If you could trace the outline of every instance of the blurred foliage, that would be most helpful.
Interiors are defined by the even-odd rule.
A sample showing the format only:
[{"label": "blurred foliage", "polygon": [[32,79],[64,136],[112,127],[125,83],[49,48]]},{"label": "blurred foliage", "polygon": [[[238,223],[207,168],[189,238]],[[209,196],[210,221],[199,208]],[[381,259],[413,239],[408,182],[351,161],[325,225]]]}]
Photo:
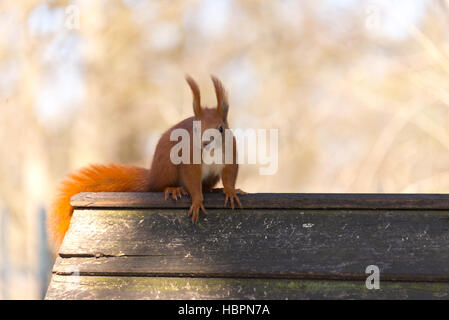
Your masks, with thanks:
[{"label": "blurred foliage", "polygon": [[[215,102],[209,74],[217,74],[228,89],[231,103],[230,122],[233,128],[279,128],[279,171],[273,176],[260,176],[256,165],[242,165],[237,186],[252,192],[449,192],[449,186],[449,59],[449,21],[448,0],[381,1],[295,1],[213,0],[181,1],[95,0],[61,1],[23,0],[0,2],[0,208],[5,208],[13,217],[7,229],[12,239],[10,250],[15,252],[16,264],[31,265],[36,261],[36,208],[48,205],[57,183],[67,173],[86,164],[115,162],[148,166],[159,135],[170,126],[191,115],[191,95],[184,81],[184,73],[190,73],[199,83],[205,100],[210,106]],[[79,28],[72,26],[79,16]],[[25,296],[34,297],[31,289]]]}]

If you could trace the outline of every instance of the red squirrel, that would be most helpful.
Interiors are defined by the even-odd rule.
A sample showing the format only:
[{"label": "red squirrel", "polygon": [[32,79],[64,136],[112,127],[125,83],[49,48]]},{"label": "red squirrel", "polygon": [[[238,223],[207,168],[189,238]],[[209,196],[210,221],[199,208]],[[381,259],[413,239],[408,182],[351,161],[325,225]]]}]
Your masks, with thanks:
[{"label": "red squirrel", "polygon": [[[62,181],[59,192],[54,202],[47,220],[49,234],[56,247],[59,248],[70,223],[74,208],[70,204],[71,196],[81,192],[164,192],[167,200],[170,196],[175,200],[184,195],[189,194],[193,202],[188,212],[194,223],[198,220],[200,210],[207,214],[203,204],[203,193],[211,191],[221,178],[225,197],[225,208],[229,200],[230,207],[234,208],[234,202],[242,206],[237,193],[243,194],[246,193],[235,187],[238,171],[238,165],[236,159],[236,141],[232,135],[233,151],[232,155],[233,159],[232,163],[216,164],[206,164],[202,161],[196,164],[194,162],[175,164],[171,161],[170,151],[177,141],[170,141],[170,134],[175,129],[186,129],[192,138],[193,134],[193,120],[201,121],[201,133],[208,129],[218,129],[223,136],[223,142],[225,129],[229,129],[227,119],[229,104],[226,91],[218,78],[211,76],[217,99],[217,108],[206,108],[201,105],[200,91],[198,85],[190,76],[186,76],[186,80],[193,94],[193,106],[194,116],[183,120],[166,131],[158,141],[150,169],[116,164],[102,165],[91,165],[68,175],[66,179]],[[191,141],[190,148],[192,156],[193,143]],[[207,145],[203,141],[201,149]]]}]

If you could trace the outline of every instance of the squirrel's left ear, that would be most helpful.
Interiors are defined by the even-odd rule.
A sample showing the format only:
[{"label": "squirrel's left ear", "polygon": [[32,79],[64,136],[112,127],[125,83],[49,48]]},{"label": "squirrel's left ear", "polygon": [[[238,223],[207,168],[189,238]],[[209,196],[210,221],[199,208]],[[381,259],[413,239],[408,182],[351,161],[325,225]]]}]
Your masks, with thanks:
[{"label": "squirrel's left ear", "polygon": [[199,88],[197,84],[190,75],[186,75],[186,80],[192,92],[193,96],[193,106],[194,114],[197,119],[201,116],[202,113],[201,100]]},{"label": "squirrel's left ear", "polygon": [[211,76],[212,82],[213,82],[217,99],[217,109],[218,113],[222,116],[223,120],[226,121],[229,108],[229,105],[226,91],[223,86],[220,80],[216,77],[212,75]]}]

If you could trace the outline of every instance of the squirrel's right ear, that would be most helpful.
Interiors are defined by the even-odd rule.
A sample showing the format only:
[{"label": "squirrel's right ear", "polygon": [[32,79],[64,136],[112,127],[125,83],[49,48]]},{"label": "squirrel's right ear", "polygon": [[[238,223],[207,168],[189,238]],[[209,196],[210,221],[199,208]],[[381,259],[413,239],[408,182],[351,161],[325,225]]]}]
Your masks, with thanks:
[{"label": "squirrel's right ear", "polygon": [[223,120],[226,121],[229,108],[229,104],[226,91],[223,85],[220,80],[216,77],[212,75],[211,76],[212,82],[213,82],[216,94],[217,100],[217,109],[218,113],[222,116]]},{"label": "squirrel's right ear", "polygon": [[200,117],[202,111],[199,88],[197,84],[190,75],[186,75],[186,80],[192,92],[193,96],[193,108],[194,114],[196,118]]}]

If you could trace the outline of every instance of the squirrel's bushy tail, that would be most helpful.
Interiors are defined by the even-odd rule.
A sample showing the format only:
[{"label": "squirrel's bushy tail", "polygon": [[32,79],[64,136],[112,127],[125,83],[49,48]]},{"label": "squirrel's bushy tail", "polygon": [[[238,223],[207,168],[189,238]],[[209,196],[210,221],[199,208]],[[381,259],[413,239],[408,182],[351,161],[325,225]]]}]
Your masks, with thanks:
[{"label": "squirrel's bushy tail", "polygon": [[70,204],[70,200],[73,195],[82,192],[143,192],[148,191],[149,185],[148,178],[149,174],[149,170],[139,167],[110,164],[108,165],[91,165],[76,172],[68,175],[66,179],[61,182],[59,192],[51,207],[50,213],[47,219],[47,223],[50,239],[57,249],[59,249],[65,234],[69,227],[73,211],[73,207]]}]

